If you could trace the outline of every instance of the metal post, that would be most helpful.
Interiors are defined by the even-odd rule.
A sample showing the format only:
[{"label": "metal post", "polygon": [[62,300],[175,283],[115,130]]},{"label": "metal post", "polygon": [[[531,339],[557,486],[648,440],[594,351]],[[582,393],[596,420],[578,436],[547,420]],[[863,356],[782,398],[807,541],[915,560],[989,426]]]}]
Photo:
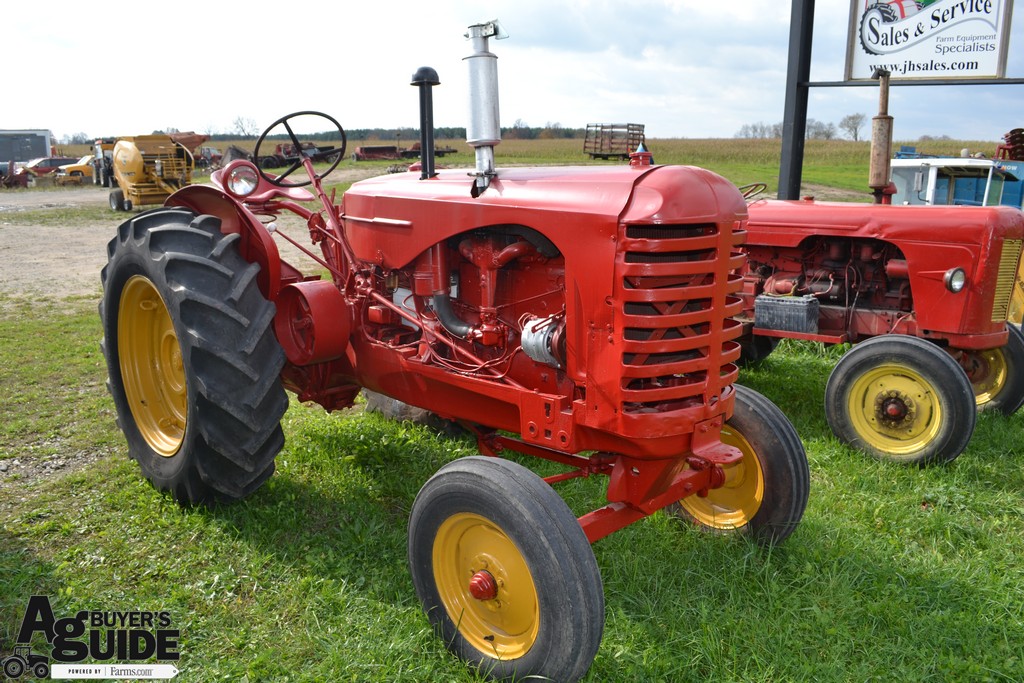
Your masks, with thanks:
[{"label": "metal post", "polygon": [[798,199],[800,194],[806,127],[814,11],[814,0],[793,0],[792,5],[787,76],[778,199]]}]

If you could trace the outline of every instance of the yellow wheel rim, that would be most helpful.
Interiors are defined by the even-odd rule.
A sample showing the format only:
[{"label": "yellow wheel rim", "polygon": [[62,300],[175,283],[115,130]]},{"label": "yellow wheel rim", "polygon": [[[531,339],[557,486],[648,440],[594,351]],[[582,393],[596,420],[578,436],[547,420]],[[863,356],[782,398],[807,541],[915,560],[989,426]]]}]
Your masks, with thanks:
[{"label": "yellow wheel rim", "polygon": [[847,411],[853,427],[868,447],[896,458],[913,456],[936,438],[940,431],[944,417],[940,399],[933,386],[919,374],[903,365],[885,363],[862,375],[853,384],[847,398]]},{"label": "yellow wheel rim", "polygon": [[725,483],[721,487],[710,490],[707,497],[692,495],[680,500],[680,506],[700,524],[714,529],[731,530],[742,528],[750,522],[760,509],[764,496],[764,477],[762,468],[754,448],[745,437],[727,424],[721,431],[721,442],[739,449],[743,455],[742,459],[735,465],[725,469]]},{"label": "yellow wheel rim", "polygon": [[975,395],[977,406],[981,407],[993,401],[1003,389],[1008,379],[1008,368],[1005,356],[1002,349],[990,349],[984,351],[971,354],[971,367],[968,373]]},{"label": "yellow wheel rim", "polygon": [[[469,513],[459,513],[448,518],[440,527],[434,541],[432,557],[435,582],[449,617],[462,635],[475,649],[495,658],[505,660],[517,659],[528,652],[536,640],[540,624],[538,596],[530,570],[517,546],[496,524],[481,516]],[[478,599],[470,590],[471,580],[482,572],[492,577],[495,585],[494,598]]]},{"label": "yellow wheel rim", "polygon": [[186,382],[180,346],[167,307],[152,282],[143,276],[132,276],[125,285],[120,300],[118,314],[118,358],[126,396],[137,427],[149,446],[161,456],[170,457],[176,454],[182,443],[186,425],[187,405]]}]

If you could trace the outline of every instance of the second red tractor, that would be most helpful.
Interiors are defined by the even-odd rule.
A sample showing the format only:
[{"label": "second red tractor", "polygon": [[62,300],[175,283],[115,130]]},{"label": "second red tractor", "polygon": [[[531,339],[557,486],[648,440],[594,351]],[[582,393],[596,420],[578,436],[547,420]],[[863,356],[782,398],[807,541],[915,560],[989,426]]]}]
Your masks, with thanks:
[{"label": "second red tractor", "polygon": [[898,206],[810,201],[757,200],[751,203],[741,297],[744,356],[749,362],[764,358],[782,338],[854,344],[836,366],[826,385],[825,410],[830,426],[838,437],[882,459],[919,463],[952,460],[964,450],[974,430],[976,409],[993,409],[1009,415],[1024,405],[1024,336],[1018,326],[1006,322],[1011,298],[1022,289],[1020,262],[1024,233],[1024,213],[1009,207]]}]

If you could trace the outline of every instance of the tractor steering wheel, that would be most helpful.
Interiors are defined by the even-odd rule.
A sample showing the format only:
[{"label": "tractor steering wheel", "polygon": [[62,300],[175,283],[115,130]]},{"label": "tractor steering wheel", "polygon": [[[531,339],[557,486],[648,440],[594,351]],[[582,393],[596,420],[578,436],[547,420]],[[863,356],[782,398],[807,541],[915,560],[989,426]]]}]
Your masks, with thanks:
[{"label": "tractor steering wheel", "polygon": [[738,187],[738,189],[746,200],[751,200],[768,190],[768,184],[761,182],[753,183]]},{"label": "tractor steering wheel", "polygon": [[[301,187],[309,185],[315,180],[321,180],[335,169],[344,157],[347,144],[345,132],[339,123],[332,117],[324,113],[313,111],[300,111],[282,117],[269,126],[258,139],[253,153],[253,159],[261,176],[268,182],[279,187]],[[292,121],[300,117],[319,117],[327,120],[339,134],[342,146],[323,152],[309,153],[303,148],[299,138],[293,130]],[[260,161],[260,149],[268,135],[281,135],[280,127],[286,132],[296,152],[297,158],[284,172],[274,177],[266,173]],[[324,172],[311,175],[308,180],[287,180],[288,176],[304,167],[302,162],[305,157],[315,160],[333,158],[333,162]],[[306,120],[301,128],[314,130]],[[321,126],[325,124],[314,124]]]}]

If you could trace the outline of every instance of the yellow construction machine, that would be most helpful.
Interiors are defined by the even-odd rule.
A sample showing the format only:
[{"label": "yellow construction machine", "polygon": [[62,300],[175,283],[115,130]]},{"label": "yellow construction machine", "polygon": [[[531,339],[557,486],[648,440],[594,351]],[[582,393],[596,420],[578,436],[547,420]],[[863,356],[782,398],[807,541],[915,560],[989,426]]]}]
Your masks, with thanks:
[{"label": "yellow construction machine", "polygon": [[167,135],[154,134],[119,138],[114,145],[112,160],[114,184],[109,195],[110,207],[116,211],[129,211],[134,206],[162,204],[167,197],[179,189],[191,183],[194,160],[190,150]]}]

